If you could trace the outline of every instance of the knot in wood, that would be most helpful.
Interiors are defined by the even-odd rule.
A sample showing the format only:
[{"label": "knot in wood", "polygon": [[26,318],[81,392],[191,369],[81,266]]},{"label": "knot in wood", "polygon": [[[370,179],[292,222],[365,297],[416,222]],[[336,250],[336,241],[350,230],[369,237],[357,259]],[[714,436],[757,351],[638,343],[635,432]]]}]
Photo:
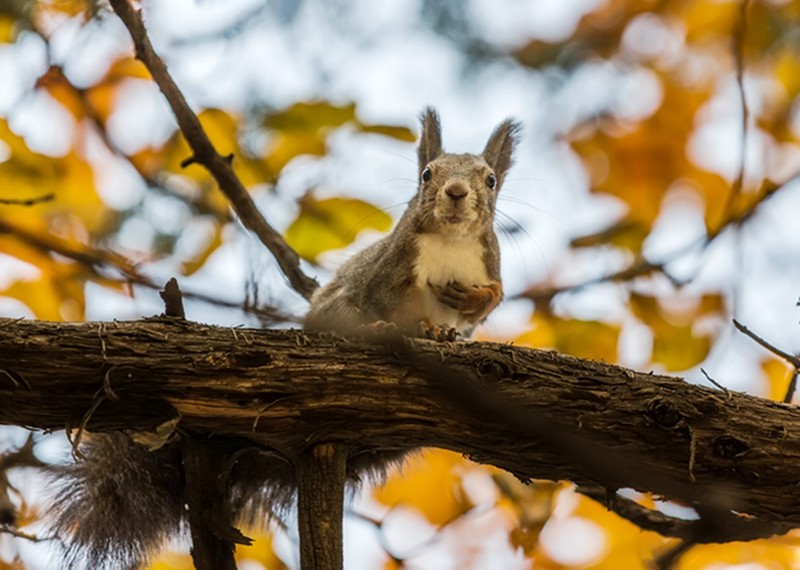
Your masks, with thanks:
[{"label": "knot in wood", "polygon": [[717,457],[728,459],[732,459],[744,456],[746,454],[750,451],[749,445],[743,441],[733,436],[725,435],[716,438],[713,442],[713,454]]},{"label": "knot in wood", "polygon": [[671,402],[660,397],[656,397],[648,403],[647,412],[651,419],[659,426],[668,429],[676,429],[684,426],[684,416],[677,407]]},{"label": "knot in wood", "polygon": [[509,372],[507,366],[503,363],[494,359],[483,359],[477,363],[476,370],[482,380],[493,382],[498,381],[505,377],[509,376]]},{"label": "knot in wood", "polygon": [[740,467],[735,467],[733,470],[736,474],[746,485],[753,486],[758,485],[760,478],[759,474],[754,471]]}]

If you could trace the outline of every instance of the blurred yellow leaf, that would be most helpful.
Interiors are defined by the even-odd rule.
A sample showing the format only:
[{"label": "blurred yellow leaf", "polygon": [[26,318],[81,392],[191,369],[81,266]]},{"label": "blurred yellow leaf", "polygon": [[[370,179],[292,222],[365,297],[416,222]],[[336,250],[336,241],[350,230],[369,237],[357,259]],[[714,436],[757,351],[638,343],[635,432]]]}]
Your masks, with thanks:
[{"label": "blurred yellow leaf", "polygon": [[661,364],[669,371],[685,370],[702,362],[708,356],[714,335],[710,332],[697,332],[697,321],[703,318],[721,316],[724,312],[724,297],[720,294],[713,293],[703,295],[695,300],[683,299],[671,306],[664,303],[664,299],[637,293],[630,293],[630,306],[635,316],[652,329],[653,335],[653,349],[651,357],[652,362]]},{"label": "blurred yellow leaf", "polygon": [[412,142],[416,139],[414,133],[405,127],[367,124],[360,121],[356,115],[356,106],[353,102],[340,106],[324,101],[300,102],[280,111],[269,114],[262,124],[273,132],[273,140],[265,160],[269,170],[276,177],[290,160],[301,155],[323,156],[327,151],[327,138],[332,131],[344,125],[349,124],[358,131],[379,134],[405,141]]},{"label": "blurred yellow leaf", "polygon": [[385,565],[383,567],[384,570],[404,570],[405,565],[398,561],[393,558],[389,557],[386,561]]},{"label": "blurred yellow leaf", "polygon": [[724,39],[730,42],[730,37],[739,18],[739,2],[721,1],[696,0],[691,2],[680,3],[677,14],[686,28],[686,41],[690,43],[701,43]]},{"label": "blurred yellow leaf", "polygon": [[595,570],[603,570],[636,569],[649,570],[650,564],[654,557],[655,552],[668,541],[654,532],[644,531],[632,523],[609,511],[604,505],[578,494],[578,504],[572,515],[585,518],[597,524],[604,531],[606,542],[605,555],[600,561],[585,568]]},{"label": "blurred yellow leaf", "polygon": [[525,484],[509,473],[498,469],[493,473],[493,479],[501,496],[497,505],[502,508],[507,507],[515,516],[517,523],[510,533],[509,538],[511,545],[522,550],[527,555],[531,555],[538,546],[540,532],[551,515],[555,495],[563,484],[547,481],[533,481]]},{"label": "blurred yellow leaf", "polygon": [[797,66],[798,58],[798,50],[783,49],[776,58],[774,64],[774,76],[783,86],[790,101],[800,92],[800,71]]},{"label": "blurred yellow leaf", "polygon": [[[565,40],[554,43],[535,39],[515,51],[513,55],[521,64],[534,68],[538,68],[555,62],[567,68],[580,63],[593,55],[609,57],[618,49],[622,35],[628,22],[640,13],[653,8],[653,3],[647,0],[608,0],[598,4],[596,9],[589,12],[582,17],[576,30]],[[575,46],[581,46],[578,51]]]},{"label": "blurred yellow leaf", "polygon": [[101,2],[98,0],[37,0],[36,2],[32,2],[34,18],[37,22],[51,20],[52,18],[82,16],[82,21],[87,22],[91,18],[96,15],[100,8]]},{"label": "blurred yellow leaf", "polygon": [[190,555],[173,552],[169,552],[161,555],[151,564],[147,568],[147,570],[194,570],[195,568]]},{"label": "blurred yellow leaf", "polygon": [[439,450],[427,450],[415,456],[404,465],[402,473],[390,478],[386,485],[375,490],[374,495],[376,500],[390,507],[401,505],[413,507],[426,517],[432,524],[441,526],[451,522],[473,507],[461,486],[461,468],[468,463],[459,455],[452,452]]},{"label": "blurred yellow leaf", "polygon": [[576,319],[565,319],[543,311],[535,313],[531,321],[532,326],[530,330],[515,339],[513,344],[541,348],[551,348],[563,353],[581,357],[597,359],[612,363],[618,360],[617,346],[620,330],[619,326],[596,321],[584,321]]},{"label": "blurred yellow leaf", "polygon": [[576,130],[571,145],[583,159],[591,178],[591,190],[616,196],[629,207],[625,218],[602,232],[576,242],[581,245],[594,245],[604,237],[619,246],[638,252],[660,211],[662,200],[673,183],[679,180],[696,189],[705,199],[707,224],[710,229],[720,223],[730,187],[721,176],[698,168],[687,157],[685,148],[694,128],[694,117],[699,107],[709,99],[713,85],[709,83],[689,87],[666,75],[660,75],[663,92],[662,104],[654,114],[640,123],[620,123],[613,119],[602,119],[587,137],[585,126]]},{"label": "blurred yellow leaf", "polygon": [[[215,204],[221,217],[227,216],[228,205],[224,195],[216,190],[216,183],[210,173],[202,165],[192,164],[185,167],[181,164],[194,154],[180,131],[176,131],[163,147],[156,149],[144,149],[131,157],[134,164],[147,176],[156,178],[166,172],[195,182],[203,192],[209,192],[216,196]],[[206,109],[198,115],[201,124],[206,134],[218,152],[223,156],[232,155],[232,166],[243,185],[248,188],[268,181],[269,177],[259,160],[254,159],[240,146],[239,137],[242,119],[238,116],[219,109]]]},{"label": "blurred yellow leaf", "polygon": [[84,97],[90,106],[89,112],[93,113],[99,120],[105,122],[113,112],[119,90],[128,80],[150,80],[151,78],[144,64],[132,57],[126,56],[115,59],[101,80],[83,92]]},{"label": "blurred yellow leaf", "polygon": [[623,219],[623,220],[605,229],[595,233],[578,237],[571,240],[570,245],[575,248],[582,247],[592,247],[602,245],[613,245],[633,251],[638,251],[651,229],[650,225],[641,223],[630,219]]},{"label": "blurred yellow leaf", "polygon": [[286,133],[291,132],[313,132],[337,127],[356,119],[355,110],[355,104],[351,103],[340,106],[324,101],[298,102],[283,110],[271,113],[264,119],[264,127]]},{"label": "blurred yellow leaf", "polygon": [[141,61],[130,56],[123,56],[113,61],[108,71],[102,81],[106,83],[118,81],[131,78],[136,78],[150,80],[151,76],[146,67]]},{"label": "blurred yellow leaf", "polygon": [[42,272],[40,277],[31,281],[17,281],[0,294],[19,300],[32,310],[37,319],[49,321],[78,321],[83,320],[84,316],[85,303],[83,291],[84,281],[80,274],[85,272],[80,267],[61,264],[50,264],[41,268]]},{"label": "blurred yellow leaf", "polygon": [[4,15],[0,15],[0,43],[9,43],[15,40],[17,27],[15,19],[9,16]]},{"label": "blurred yellow leaf", "polygon": [[[29,263],[40,271],[34,279],[16,281],[4,290],[0,291],[0,295],[17,299],[30,308],[37,318],[51,321],[83,319],[85,310],[84,287],[87,280],[118,291],[124,290],[124,283],[98,275],[95,270],[96,265],[110,265],[129,275],[136,273],[135,265],[123,257],[110,251],[94,249],[83,243],[85,229],[77,218],[55,219],[54,224],[59,231],[59,236],[45,228],[31,228],[24,226],[24,216],[12,222],[10,216],[0,217],[0,251],[8,255]],[[16,208],[24,211],[31,208]]]},{"label": "blurred yellow leaf", "polygon": [[241,562],[250,561],[254,561],[260,564],[267,570],[286,570],[288,567],[277,555],[274,551],[272,536],[270,533],[258,533],[256,536],[248,532],[248,535],[255,539],[251,545],[237,545],[235,555],[237,561]]},{"label": "blurred yellow leaf", "polygon": [[320,254],[329,250],[342,248],[352,243],[363,229],[374,229],[378,231],[387,231],[391,225],[391,217],[376,207],[361,200],[349,198],[333,198],[318,200],[310,194],[306,194],[300,201],[300,212],[297,218],[288,228],[285,235],[287,241],[303,258],[316,263]]},{"label": "blurred yellow leaf", "polygon": [[783,401],[787,391],[789,383],[794,373],[794,368],[781,359],[771,357],[761,361],[761,367],[766,377],[767,387],[766,397],[775,401]]},{"label": "blurred yellow leaf", "polygon": [[795,569],[800,565],[800,556],[797,551],[800,543],[797,532],[793,532],[785,536],[747,542],[736,542],[721,544],[707,544],[694,546],[681,557],[677,570],[707,570],[713,568],[720,568],[730,565],[749,565],[754,564],[762,568],[776,568]]},{"label": "blurred yellow leaf", "polygon": [[267,168],[275,179],[290,160],[300,155],[325,156],[327,149],[325,139],[316,132],[293,131],[275,133],[271,146],[265,161]]},{"label": "blurred yellow leaf", "polygon": [[198,253],[193,259],[185,261],[181,264],[181,272],[187,276],[191,275],[201,268],[222,243],[222,232],[223,226],[219,223],[215,223],[212,236],[208,242]]},{"label": "blurred yellow leaf", "polygon": [[37,88],[44,89],[49,95],[63,106],[78,122],[87,116],[87,108],[78,89],[74,86],[64,74],[62,68],[57,65],[51,65],[37,80],[36,84]]},{"label": "blurred yellow leaf", "polygon": [[52,195],[52,200],[27,207],[0,204],[0,216],[10,216],[17,224],[31,228],[48,229],[56,218],[79,220],[89,229],[97,227],[105,219],[105,209],[95,189],[93,173],[89,165],[73,151],[63,157],[50,157],[31,151],[27,146],[23,138],[12,132],[4,120],[0,118],[0,139],[8,148],[10,155],[8,159],[0,164],[0,199],[13,200],[30,200]]},{"label": "blurred yellow leaf", "polygon": [[382,125],[371,125],[360,123],[359,130],[363,132],[378,134],[403,141],[409,142],[413,142],[416,140],[416,136],[413,131],[405,127]]}]

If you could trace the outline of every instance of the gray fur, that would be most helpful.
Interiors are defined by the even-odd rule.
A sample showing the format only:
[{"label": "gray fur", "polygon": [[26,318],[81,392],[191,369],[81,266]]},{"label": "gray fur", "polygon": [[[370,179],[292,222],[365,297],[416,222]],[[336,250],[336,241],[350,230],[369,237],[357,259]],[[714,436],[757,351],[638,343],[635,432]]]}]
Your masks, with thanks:
[{"label": "gray fur", "polygon": [[[427,108],[421,116],[422,128],[418,151],[420,179],[418,191],[394,229],[390,234],[351,258],[341,266],[332,280],[313,295],[310,309],[305,319],[305,328],[353,333],[360,326],[381,321],[395,323],[407,334],[416,334],[418,322],[427,316],[418,312],[415,268],[418,255],[417,236],[427,233],[445,235],[449,233],[478,236],[483,246],[483,261],[490,279],[500,283],[500,265],[499,248],[493,225],[498,191],[512,162],[512,155],[521,126],[508,118],[493,131],[482,154],[449,154],[442,149],[440,121],[435,109]],[[475,218],[455,225],[444,222],[441,217],[456,209],[446,190],[454,188],[460,192],[467,191],[462,210],[468,210]],[[493,190],[487,187],[487,177],[491,172],[497,177],[497,185]],[[430,168],[431,178],[427,183],[421,179],[426,168]]]}]

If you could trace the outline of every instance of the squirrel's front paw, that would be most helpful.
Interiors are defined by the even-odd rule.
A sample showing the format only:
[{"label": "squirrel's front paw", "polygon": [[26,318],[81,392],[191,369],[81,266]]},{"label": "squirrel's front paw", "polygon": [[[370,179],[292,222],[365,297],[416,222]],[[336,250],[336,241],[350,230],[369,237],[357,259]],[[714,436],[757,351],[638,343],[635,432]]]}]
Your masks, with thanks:
[{"label": "squirrel's front paw", "polygon": [[419,336],[440,342],[451,341],[456,341],[461,334],[453,327],[445,325],[432,324],[426,321],[421,321],[419,324]]},{"label": "squirrel's front paw", "polygon": [[497,304],[501,297],[501,291],[498,283],[492,283],[488,285],[480,285],[466,286],[458,282],[451,282],[444,286],[427,283],[435,294],[438,300],[444,304],[457,310],[466,316],[476,316],[485,317]]}]

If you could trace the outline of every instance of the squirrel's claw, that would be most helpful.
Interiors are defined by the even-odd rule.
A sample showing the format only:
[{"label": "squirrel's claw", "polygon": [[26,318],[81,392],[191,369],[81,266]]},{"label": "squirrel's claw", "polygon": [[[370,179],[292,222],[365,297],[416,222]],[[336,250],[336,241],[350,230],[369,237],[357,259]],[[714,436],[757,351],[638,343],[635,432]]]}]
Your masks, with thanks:
[{"label": "squirrel's claw", "polygon": [[461,334],[453,327],[445,325],[432,324],[426,321],[421,321],[419,325],[419,333],[421,337],[441,342],[452,341],[456,341]]}]

